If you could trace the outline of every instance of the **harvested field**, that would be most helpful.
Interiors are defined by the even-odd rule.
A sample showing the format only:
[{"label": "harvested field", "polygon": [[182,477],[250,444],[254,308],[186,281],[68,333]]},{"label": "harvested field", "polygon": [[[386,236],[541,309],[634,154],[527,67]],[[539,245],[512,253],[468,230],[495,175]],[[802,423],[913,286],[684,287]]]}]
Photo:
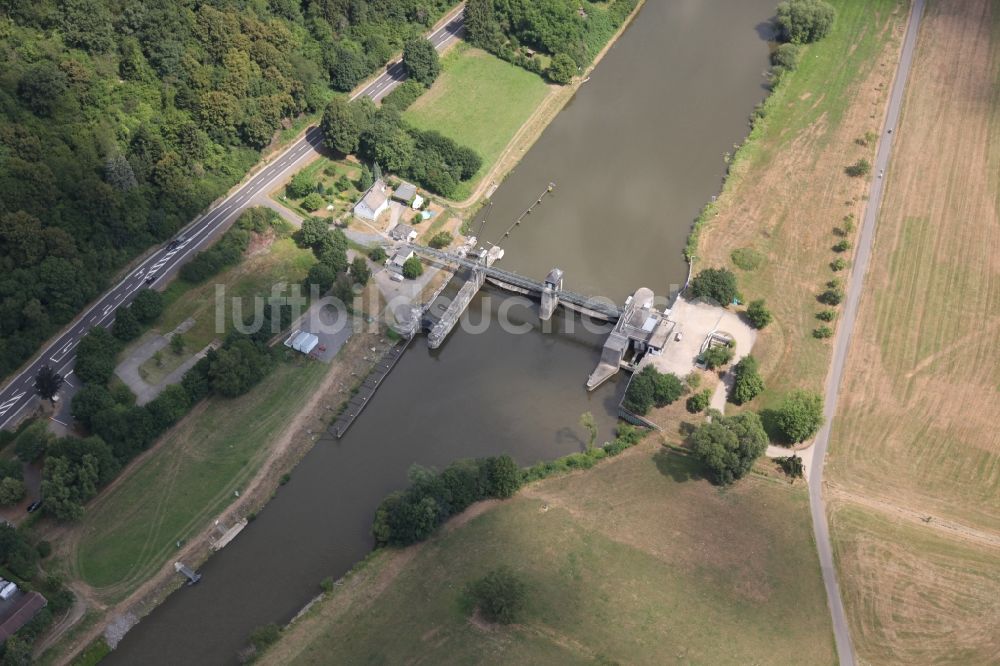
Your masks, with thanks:
[{"label": "harvested field", "polygon": [[1000,113],[1000,7],[986,0],[929,4],[922,25],[876,235],[875,248],[832,433],[828,474],[838,489],[831,523],[856,649],[863,659],[881,663],[997,663],[1000,657],[1000,499],[1000,438],[996,426],[1000,363],[995,339],[1000,328]]}]

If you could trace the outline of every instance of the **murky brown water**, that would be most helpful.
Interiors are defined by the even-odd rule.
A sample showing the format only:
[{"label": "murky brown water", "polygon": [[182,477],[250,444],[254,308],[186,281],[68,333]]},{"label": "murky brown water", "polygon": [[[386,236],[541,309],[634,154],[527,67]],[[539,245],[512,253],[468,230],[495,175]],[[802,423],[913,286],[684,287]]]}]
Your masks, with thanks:
[{"label": "murky brown water", "polygon": [[[530,333],[513,335],[493,325],[480,335],[456,330],[438,352],[429,352],[418,338],[360,418],[341,441],[320,441],[292,473],[292,480],[238,538],[204,566],[201,584],[179,590],[130,632],[106,663],[128,664],[230,664],[254,627],[287,621],[318,591],[321,579],[340,576],[371,549],[370,526],[375,506],[386,494],[405,485],[407,469],[414,463],[441,467],[458,458],[510,453],[525,464],[583,449],[580,414],[591,410],[601,427],[601,442],[611,437],[619,385],[610,383],[587,395],[583,383],[597,361],[604,336],[585,331],[577,319],[574,334],[564,333],[566,319],[557,320],[554,332],[539,332],[534,309],[518,305],[511,309],[511,320],[533,325]],[[648,0],[640,16],[499,190],[484,239],[493,240],[553,180],[557,191],[506,240],[503,267],[541,278],[553,265],[564,269],[568,289],[622,299],[640,285],[662,294],[685,280],[687,270],[681,252],[691,220],[719,187],[724,170],[722,155],[745,135],[747,115],[764,94],[761,75],[766,67],[767,47],[758,30],[772,13],[774,0]],[[502,308],[507,297],[489,289],[472,304],[472,320]]]}]

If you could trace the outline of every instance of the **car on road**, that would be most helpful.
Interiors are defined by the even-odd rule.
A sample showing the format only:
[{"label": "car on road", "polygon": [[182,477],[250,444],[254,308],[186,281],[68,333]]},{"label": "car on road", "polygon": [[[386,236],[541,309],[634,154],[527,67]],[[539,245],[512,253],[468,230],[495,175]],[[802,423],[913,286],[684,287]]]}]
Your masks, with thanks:
[{"label": "car on road", "polygon": [[42,504],[42,500],[38,499],[31,503],[27,508],[27,513],[32,513],[40,508]]},{"label": "car on road", "polygon": [[145,278],[145,282],[146,284],[150,284],[154,281],[155,281],[157,276],[154,274],[150,274]]}]

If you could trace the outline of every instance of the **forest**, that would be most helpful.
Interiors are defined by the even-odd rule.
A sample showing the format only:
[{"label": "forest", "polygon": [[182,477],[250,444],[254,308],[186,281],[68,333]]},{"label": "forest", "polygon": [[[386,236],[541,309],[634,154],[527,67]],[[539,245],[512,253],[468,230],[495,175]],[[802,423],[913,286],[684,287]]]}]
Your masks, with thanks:
[{"label": "forest", "polygon": [[10,374],[46,339],[74,317],[131,260],[156,243],[169,238],[244,175],[288,119],[321,111],[329,100],[379,70],[410,38],[422,34],[451,6],[450,0],[168,0],[152,3],[135,0],[0,0],[0,109],[0,377]]},{"label": "forest", "polygon": [[[638,0],[612,0],[608,2],[591,2],[587,0],[468,0],[466,14],[467,41],[508,61],[545,76],[555,83],[565,84],[577,73],[588,66],[638,4]],[[543,66],[543,60],[535,57],[535,51],[550,56],[549,65]]]}]

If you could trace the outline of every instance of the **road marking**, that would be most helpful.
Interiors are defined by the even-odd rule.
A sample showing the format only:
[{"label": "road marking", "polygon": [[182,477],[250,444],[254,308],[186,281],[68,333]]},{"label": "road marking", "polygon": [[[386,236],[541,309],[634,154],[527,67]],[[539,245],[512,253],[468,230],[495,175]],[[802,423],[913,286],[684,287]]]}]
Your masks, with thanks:
[{"label": "road marking", "polygon": [[4,415],[7,411],[17,403],[27,392],[22,391],[2,404],[0,407],[0,416]]}]

